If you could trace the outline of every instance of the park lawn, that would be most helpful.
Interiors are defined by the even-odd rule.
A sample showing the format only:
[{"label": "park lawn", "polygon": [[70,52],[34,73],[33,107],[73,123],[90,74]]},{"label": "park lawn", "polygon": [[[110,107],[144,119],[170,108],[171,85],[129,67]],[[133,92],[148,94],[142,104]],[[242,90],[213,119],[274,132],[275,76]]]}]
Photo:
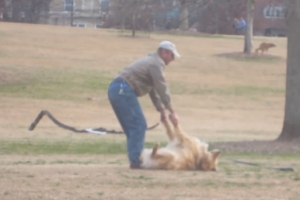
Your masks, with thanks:
[{"label": "park lawn", "polygon": [[[185,131],[209,143],[232,141],[272,140],[276,138],[281,132],[284,110],[286,55],[286,38],[254,37],[254,48],[262,41],[274,42],[277,46],[267,54],[273,57],[239,58],[234,59],[218,55],[239,52],[243,49],[243,38],[238,36],[206,36],[172,35],[153,33],[148,37],[143,36],[136,38],[121,36],[115,30],[84,29],[67,27],[10,23],[0,23],[0,189],[0,199],[183,199],[295,199],[299,197],[300,176],[299,171],[300,163],[298,154],[292,153],[278,154],[244,153],[230,152],[221,154],[218,173],[129,170],[126,152],[126,141],[124,135],[105,135],[77,134],[59,128],[47,118],[43,118],[34,131],[28,131],[28,127],[42,109],[48,110],[62,122],[79,128],[100,127],[119,130],[120,127],[107,99],[106,89],[118,71],[140,57],[155,51],[160,41],[169,40],[175,43],[182,57],[166,67],[166,75],[172,95],[172,103],[180,118],[181,125]],[[161,125],[146,134],[146,146],[151,148],[157,141],[164,145],[168,140]],[[147,96],[140,99],[149,126],[157,122],[160,118]],[[230,158],[259,163],[258,167],[231,162]],[[266,168],[270,166],[293,167],[295,171],[285,172]]]}]

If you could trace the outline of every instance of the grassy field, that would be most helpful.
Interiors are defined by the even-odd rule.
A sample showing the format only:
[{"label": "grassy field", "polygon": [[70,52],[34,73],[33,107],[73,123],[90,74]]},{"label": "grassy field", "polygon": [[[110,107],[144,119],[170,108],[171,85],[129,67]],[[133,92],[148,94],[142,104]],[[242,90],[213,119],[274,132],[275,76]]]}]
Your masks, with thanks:
[{"label": "grassy field", "polygon": [[[286,58],[286,38],[255,37],[253,42],[254,48],[264,41],[275,43],[277,47],[270,50],[269,55],[274,57],[240,58],[234,59],[218,55],[242,51],[244,38],[237,36],[226,36],[220,35],[208,37],[182,35],[151,34],[149,38],[145,37],[134,38],[119,36],[117,31],[109,30],[83,29],[53,26],[0,23],[0,200],[69,199],[134,199],[244,199],[287,199],[294,200],[299,199],[300,175],[300,166],[299,153],[271,154],[231,152],[221,154],[218,173],[129,170],[126,152],[126,141],[124,135],[105,135],[77,134],[59,128],[44,117],[34,131],[28,131],[28,127],[42,109],[48,110],[64,123],[80,128],[99,127],[121,130],[107,99],[106,89],[118,71],[135,60],[155,50],[161,40],[169,40],[175,43],[182,57],[166,67],[166,74],[172,95],[172,103],[180,118],[180,123],[185,131],[209,143],[234,141],[273,140],[279,135],[282,127],[284,109]],[[140,98],[149,126],[159,121],[159,116],[147,96]],[[146,146],[151,146],[157,142],[166,143],[167,138],[161,125],[154,130],[148,132],[146,138]],[[258,167],[234,163],[229,159],[238,159],[258,163]],[[270,166],[293,167],[295,172],[285,172],[269,169]]]}]

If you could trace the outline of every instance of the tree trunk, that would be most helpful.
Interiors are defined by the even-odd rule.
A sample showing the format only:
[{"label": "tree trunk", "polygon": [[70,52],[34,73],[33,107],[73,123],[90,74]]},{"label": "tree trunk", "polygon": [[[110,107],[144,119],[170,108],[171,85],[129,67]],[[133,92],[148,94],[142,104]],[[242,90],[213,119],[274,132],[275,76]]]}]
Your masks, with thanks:
[{"label": "tree trunk", "polygon": [[254,5],[255,1],[253,0],[247,0],[247,15],[246,24],[247,22],[246,29],[245,38],[244,49],[244,53],[251,54],[252,50],[252,46],[253,28],[253,21]]},{"label": "tree trunk", "polygon": [[218,12],[216,12],[215,17],[215,34],[219,34],[219,16]]},{"label": "tree trunk", "polygon": [[287,25],[288,29],[287,59],[286,84],[286,90],[285,113],[283,127],[282,131],[277,140],[282,141],[289,141],[297,139],[300,141],[300,36],[300,1],[296,0],[289,0],[288,7]]},{"label": "tree trunk", "polygon": [[70,17],[70,25],[72,28],[73,24],[73,17],[74,19],[73,14],[73,10],[71,10]]},{"label": "tree trunk", "polygon": [[132,37],[135,37],[136,33],[136,16],[134,13],[132,16]]},{"label": "tree trunk", "polygon": [[138,4],[138,0],[134,0],[132,6],[133,10],[132,15],[132,37],[135,37],[136,35],[136,23],[137,11],[139,6]]},{"label": "tree trunk", "polygon": [[188,4],[187,0],[181,0],[180,3],[181,1],[180,16],[180,22],[179,26],[180,30],[188,30],[189,26],[189,17]]},{"label": "tree trunk", "polygon": [[72,7],[70,13],[70,26],[72,27],[73,26],[74,16],[74,11],[73,13],[74,9],[74,0],[72,3]]}]

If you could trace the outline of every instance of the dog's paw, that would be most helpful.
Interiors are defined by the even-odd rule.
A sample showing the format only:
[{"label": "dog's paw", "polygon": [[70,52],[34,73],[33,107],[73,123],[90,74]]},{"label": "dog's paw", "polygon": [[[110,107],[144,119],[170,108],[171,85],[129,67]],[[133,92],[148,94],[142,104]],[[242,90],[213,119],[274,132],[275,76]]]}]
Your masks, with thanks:
[{"label": "dog's paw", "polygon": [[155,158],[156,154],[157,151],[160,145],[159,143],[156,143],[152,150],[151,157],[151,158]]}]

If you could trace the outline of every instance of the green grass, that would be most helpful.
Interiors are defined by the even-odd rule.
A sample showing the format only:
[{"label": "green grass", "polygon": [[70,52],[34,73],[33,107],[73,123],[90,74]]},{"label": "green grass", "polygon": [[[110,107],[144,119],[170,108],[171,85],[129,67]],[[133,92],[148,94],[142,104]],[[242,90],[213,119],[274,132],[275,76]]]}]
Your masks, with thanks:
[{"label": "green grass", "polygon": [[61,140],[57,141],[41,140],[34,139],[36,140],[0,140],[0,155],[14,154],[23,155],[44,155],[75,154],[126,154],[126,146],[125,142],[110,142],[103,140],[96,140],[88,141],[90,140],[77,141]]},{"label": "green grass", "polygon": [[[86,154],[106,154],[110,155],[115,154],[126,154],[126,141],[119,142],[106,140],[103,138],[98,138],[100,139],[75,141],[69,140],[58,140],[54,141],[43,139],[5,140],[0,140],[0,155],[16,154],[17,155],[48,155],[71,154],[81,154],[79,155]],[[146,142],[144,147],[152,148],[156,143]],[[161,143],[161,145],[165,145],[165,143]],[[42,160],[39,164],[43,163]]]},{"label": "green grass", "polygon": [[[120,154],[126,154],[126,140],[119,141],[109,140],[101,137],[90,140],[86,139],[82,140],[78,140],[66,139],[56,140],[28,138],[24,139],[4,140],[0,140],[0,155],[7,155],[11,154],[24,155],[36,155],[45,154],[49,155],[58,154]],[[298,159],[300,155],[296,154],[272,154],[250,153],[222,153],[221,159],[226,158],[228,163],[230,158],[239,159],[249,162],[254,162],[257,160],[263,159],[266,163],[272,160],[283,160]],[[157,142],[145,142],[145,148],[152,148]],[[166,145],[166,141],[161,141],[160,143],[161,147]],[[41,159],[38,164],[42,164],[45,162]],[[209,149],[215,148],[212,144]]]},{"label": "green grass", "polygon": [[[235,159],[250,159],[250,160],[247,161],[251,162],[251,159],[254,159],[254,160],[261,159],[265,160],[265,162],[269,161],[270,160],[278,160],[276,159],[283,160],[297,159],[299,158],[299,154],[295,153],[281,154],[275,154],[257,153],[250,153],[244,152],[246,153],[225,153],[221,154],[229,158],[234,157]],[[214,147],[209,147],[212,148]]]},{"label": "green grass", "polygon": [[241,85],[242,86],[238,86],[219,88],[199,88],[199,89],[194,91],[195,94],[213,94],[226,95],[245,96],[265,95],[280,94],[284,94],[284,90],[282,89],[267,87],[259,87],[255,86]]},{"label": "green grass", "polygon": [[6,191],[2,194],[6,196],[10,194],[8,191]]},{"label": "green grass", "polygon": [[106,90],[112,78],[101,71],[95,70],[74,70],[66,68],[64,69],[47,68],[43,68],[36,71],[31,71],[25,76],[16,81],[12,82],[0,83],[0,93],[2,96],[25,97],[29,98],[42,99],[68,100],[80,97],[83,94],[87,94]]},{"label": "green grass", "polygon": [[[4,162],[0,162],[0,165],[10,166],[11,165],[49,165],[66,164],[74,164],[83,165],[96,164],[100,164],[101,162],[102,161],[94,160],[84,160],[72,159],[74,160],[67,159],[63,160],[61,159],[50,161],[42,160],[38,159],[33,161],[27,160],[18,161]],[[121,162],[116,164],[118,164],[118,165],[122,164]],[[111,164],[109,161],[108,164]]]},{"label": "green grass", "polygon": [[203,85],[199,85],[194,88],[187,88],[183,83],[177,82],[171,82],[170,85],[170,89],[172,92],[172,94],[183,94],[204,95],[208,95],[229,96],[241,96],[252,97],[264,95],[284,95],[286,89],[282,89],[273,87],[254,86],[248,85],[242,85],[218,87],[214,87]]},{"label": "green grass", "polygon": [[[45,68],[41,67],[40,69],[32,69],[23,73],[21,69],[15,68],[9,69],[10,73],[19,74],[19,79],[9,82],[0,82],[0,96],[18,97],[22,97],[38,99],[69,100],[81,99],[89,95],[106,91],[113,77],[107,72],[98,70],[84,69],[56,68]],[[249,85],[242,85],[215,87],[204,85],[195,84],[191,85],[187,85],[181,82],[175,81],[171,81],[169,83],[172,94],[212,95],[225,96],[257,97],[268,95],[284,95],[285,89],[273,87],[268,87]]]}]

